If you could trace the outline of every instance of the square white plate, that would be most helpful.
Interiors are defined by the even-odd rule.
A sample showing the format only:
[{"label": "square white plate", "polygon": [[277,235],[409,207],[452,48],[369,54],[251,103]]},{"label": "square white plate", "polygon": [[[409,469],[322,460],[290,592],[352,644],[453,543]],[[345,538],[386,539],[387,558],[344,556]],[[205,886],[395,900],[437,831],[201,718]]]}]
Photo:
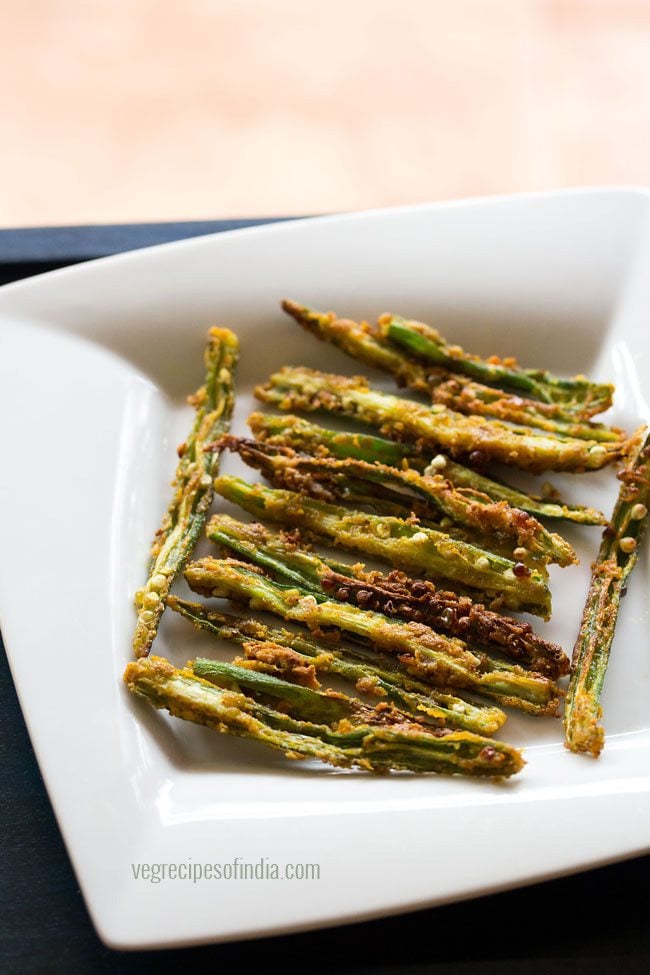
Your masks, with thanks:
[{"label": "square white plate", "polygon": [[[526,747],[527,767],[505,785],[431,776],[368,776],[291,763],[253,743],[223,737],[153,712],[129,696],[121,681],[133,629],[132,591],[143,581],[149,541],[166,505],[175,454],[192,418],[183,396],[201,383],[203,340],[209,323],[230,325],[243,344],[234,431],[244,433],[253,385],[285,362],[358,374],[362,367],[304,334],[277,309],[283,296],[368,319],[387,309],[437,323],[448,337],[475,352],[513,354],[526,364],[615,380],[618,392],[611,420],[631,429],[649,417],[646,395],[650,389],[650,195],[642,190],[613,189],[500,198],[324,218],[217,235],[124,255],[8,286],[0,292],[0,396],[3,452],[0,589],[2,629],[25,716],[61,829],[97,930],[108,945],[124,948],[176,945],[302,929],[436,904],[557,875],[642,852],[650,846],[650,673],[647,548],[633,579],[617,633],[604,699],[608,745],[598,763],[568,754],[562,747],[560,722],[511,717],[507,738]],[[321,880],[181,880],[152,883],[133,877],[137,863],[229,864],[237,857],[248,863],[319,863]],[[553,573],[555,615],[544,631],[572,649],[600,531],[575,528],[569,532],[583,564]],[[167,614],[155,649],[178,663],[211,647],[185,623]],[[579,479],[553,478],[567,496],[610,509],[617,487],[612,471]]]}]

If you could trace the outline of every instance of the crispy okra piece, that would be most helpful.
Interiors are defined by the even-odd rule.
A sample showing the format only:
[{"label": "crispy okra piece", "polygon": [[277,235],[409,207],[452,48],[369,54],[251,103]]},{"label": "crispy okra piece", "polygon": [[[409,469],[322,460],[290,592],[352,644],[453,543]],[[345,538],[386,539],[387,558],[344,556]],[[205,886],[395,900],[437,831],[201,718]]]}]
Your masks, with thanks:
[{"label": "crispy okra piece", "polygon": [[494,550],[499,543],[507,542],[512,550],[521,550],[516,558],[522,575],[529,571],[521,560],[529,559],[566,566],[578,562],[574,549],[560,536],[547,530],[537,519],[504,501],[495,502],[482,492],[469,488],[457,488],[445,476],[433,472],[425,473],[360,460],[305,456],[288,448],[277,447],[250,439],[225,436],[219,445],[237,453],[248,465],[257,469],[275,486],[297,491],[325,501],[344,500],[374,506],[376,500],[388,500],[431,521],[443,530],[453,524],[473,534],[475,543]]},{"label": "crispy okra piece", "polygon": [[[530,397],[536,382],[527,374],[523,381],[530,387],[525,397],[518,386],[512,392],[487,385],[498,372],[495,362],[485,363],[468,356],[457,347],[450,348],[433,329],[418,322],[411,322],[389,315],[382,316],[376,326],[339,318],[333,312],[323,313],[286,299],[281,305],[302,327],[320,339],[333,344],[352,357],[364,363],[392,374],[399,385],[407,386],[458,412],[480,414],[544,430],[556,436],[615,441],[622,439],[622,431],[582,419],[611,406],[612,387],[587,383],[586,387],[574,380],[556,380],[580,390],[578,404],[570,400],[542,400],[537,396]],[[512,367],[509,371],[501,366],[501,373],[522,372],[514,367],[514,360],[508,360]],[[473,378],[463,373],[476,368],[479,374]]]},{"label": "crispy okra piece", "polygon": [[344,416],[379,428],[379,432],[396,440],[416,443],[424,451],[449,453],[453,458],[464,458],[478,451],[486,458],[535,473],[551,470],[578,472],[599,469],[619,459],[625,451],[625,442],[605,443],[579,439],[557,439],[528,427],[516,426],[478,416],[466,416],[438,404],[428,406],[371,389],[364,377],[348,377],[325,373],[303,367],[284,367],[254,392],[263,402],[291,411],[323,411]]},{"label": "crispy okra piece", "polygon": [[219,451],[205,448],[228,431],[234,403],[234,377],[238,356],[238,339],[229,329],[215,327],[210,329],[205,354],[206,377],[204,385],[188,400],[196,411],[194,424],[187,441],[178,448],[179,460],[173,485],[174,493],[161,527],[156,533],[152,546],[148,579],[144,587],[136,593],[135,600],[138,617],[133,642],[134,653],[139,657],[146,656],[151,649],[172,583],[187,562],[204,527],[214,494],[213,479],[218,470]]},{"label": "crispy okra piece", "polygon": [[561,692],[555,683],[542,675],[528,672],[520,667],[496,661],[471,649],[460,640],[437,633],[424,625],[387,619],[383,615],[334,601],[319,602],[312,593],[297,587],[281,586],[243,563],[207,557],[192,563],[185,569],[185,578],[192,590],[203,595],[229,599],[307,626],[312,632],[334,627],[351,634],[385,652],[396,654],[415,676],[435,686],[461,688],[485,695],[502,705],[517,708],[533,715],[556,714]]},{"label": "crispy okra piece", "polygon": [[[227,688],[199,676],[189,668],[177,669],[164,659],[155,657],[133,661],[126,668],[124,679],[130,690],[156,708],[165,709],[172,715],[224,733],[251,739],[283,752],[290,759],[317,759],[341,768],[356,768],[373,772],[394,770],[505,777],[518,772],[524,764],[520,754],[514,747],[466,732],[447,729],[428,729],[421,725],[408,723],[388,708],[382,715],[347,700],[342,694],[329,702],[330,723],[295,718],[242,692],[240,686],[246,686],[246,674],[244,670],[238,683],[230,673]],[[268,676],[266,697],[279,696],[283,689],[288,695],[295,694],[295,686]],[[309,711],[317,709],[316,691],[309,693]],[[326,701],[319,699],[320,710],[325,715]],[[275,695],[269,694],[269,684],[274,684]],[[214,679],[215,671],[207,671]]]},{"label": "crispy okra piece", "polygon": [[410,675],[398,658],[359,644],[341,645],[330,638],[310,636],[276,627],[270,627],[257,619],[240,617],[220,612],[201,604],[170,595],[167,604],[199,629],[243,647],[245,666],[302,684],[319,688],[319,675],[332,674],[354,685],[359,692],[388,701],[417,720],[429,724],[454,727],[491,737],[506,721],[505,713],[495,706],[473,702],[450,690],[436,688]]},{"label": "crispy okra piece", "polygon": [[581,505],[570,505],[561,501],[530,495],[479,473],[472,468],[459,464],[443,454],[422,453],[414,445],[401,443],[368,434],[327,429],[294,415],[265,414],[255,411],[249,418],[248,422],[257,439],[274,446],[284,446],[318,457],[332,456],[342,460],[347,458],[385,464],[402,469],[409,468],[422,472],[441,473],[456,486],[479,491],[496,501],[503,501],[538,518],[569,521],[589,525],[604,525],[606,520],[603,514],[595,509]]},{"label": "crispy okra piece", "polygon": [[479,593],[491,601],[494,608],[499,606],[548,618],[552,606],[545,567],[527,568],[527,572],[519,575],[515,572],[516,562],[451,537],[443,532],[395,517],[374,515],[321,501],[286,490],[268,488],[261,484],[251,484],[239,478],[225,475],[215,479],[215,491],[256,517],[290,527],[304,529],[345,549],[378,558],[411,575],[420,575],[430,579],[445,579],[463,588]]},{"label": "crispy okra piece", "polygon": [[441,726],[445,725],[490,736],[500,729],[506,720],[505,713],[493,705],[479,704],[449,690],[434,687],[410,675],[398,658],[359,644],[342,645],[331,638],[311,636],[268,625],[256,619],[234,616],[176,596],[169,596],[169,607],[197,628],[243,647],[245,666],[315,688],[320,686],[319,675],[334,674],[354,685],[359,692],[388,701],[418,721]]},{"label": "crispy okra piece", "polygon": [[579,420],[559,404],[546,404],[523,398],[474,382],[465,376],[448,373],[438,379],[431,389],[432,402],[442,404],[457,412],[480,415],[519,425],[529,426],[560,439],[583,439],[604,442],[618,442],[625,439],[624,430],[588,420]]},{"label": "crispy okra piece", "polygon": [[582,375],[567,379],[557,377],[544,370],[522,369],[514,359],[502,360],[495,356],[485,360],[465,352],[458,346],[450,346],[437,330],[423,323],[404,319],[398,316],[386,315],[379,320],[380,334],[419,361],[446,368],[454,372],[464,374],[481,383],[517,393],[546,404],[560,404],[563,410],[578,418],[587,418],[611,407],[614,388],[612,384],[592,382]]},{"label": "crispy okra piece", "polygon": [[439,632],[458,637],[486,652],[500,652],[530,669],[554,678],[568,673],[569,661],[561,647],[543,639],[526,623],[494,612],[464,596],[438,589],[431,582],[411,579],[398,571],[385,576],[378,572],[365,572],[363,565],[349,565],[319,556],[299,543],[294,534],[275,533],[258,523],[242,523],[226,514],[213,515],[206,529],[208,538],[237,559],[244,559],[263,569],[279,582],[307,590],[320,599],[334,598],[393,617],[424,623]]},{"label": "crispy okra piece", "polygon": [[601,724],[602,710],[600,701],[621,601],[627,587],[629,576],[637,561],[639,546],[646,530],[650,503],[650,434],[643,428],[637,435],[635,446],[624,469],[618,475],[622,483],[609,526],[605,530],[597,558],[593,565],[591,582],[577,639],[573,650],[572,673],[565,706],[565,744],[571,751],[588,753],[597,758],[604,746],[604,731]]}]

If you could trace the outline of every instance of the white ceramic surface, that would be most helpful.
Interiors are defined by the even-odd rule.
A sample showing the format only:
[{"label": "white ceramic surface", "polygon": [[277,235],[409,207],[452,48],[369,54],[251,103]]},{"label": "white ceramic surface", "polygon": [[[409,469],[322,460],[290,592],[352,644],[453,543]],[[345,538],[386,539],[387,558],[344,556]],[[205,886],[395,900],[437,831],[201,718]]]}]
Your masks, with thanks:
[{"label": "white ceramic surface", "polygon": [[[201,382],[201,356],[206,327],[213,322],[234,327],[243,343],[235,431],[244,432],[254,383],[285,362],[354,373],[362,367],[304,334],[277,309],[284,295],[351,316],[371,317],[386,309],[437,323],[445,335],[476,352],[514,354],[524,363],[615,380],[618,394],[610,419],[629,428],[650,418],[650,195],[641,190],[612,189],[490,199],[324,218],[218,235],[123,255],[5,287],[0,293],[0,393],[2,429],[0,620],[18,692],[53,805],[94,923],[105,943],[122,948],[176,945],[302,929],[442,903],[576,870],[648,850],[650,838],[650,673],[647,547],[631,583],[616,637],[604,699],[608,737],[599,762],[570,755],[562,748],[560,723],[513,716],[507,724],[507,739],[526,746],[527,767],[505,786],[444,777],[369,776],[292,763],[256,744],[229,739],[155,713],[129,696],[121,681],[133,629],[132,591],[143,581],[149,541],[166,505],[176,446],[192,418],[183,396]],[[247,862],[318,862],[320,881],[214,880],[150,883],[134,879],[132,863],[230,863],[236,856]],[[571,650],[600,532],[576,527],[567,533],[582,557],[581,567],[552,572],[555,616],[542,630]],[[617,488],[612,473],[552,478],[566,496],[610,509]],[[164,618],[156,649],[178,663],[211,646],[181,620]],[[223,470],[241,469],[229,458]]]}]

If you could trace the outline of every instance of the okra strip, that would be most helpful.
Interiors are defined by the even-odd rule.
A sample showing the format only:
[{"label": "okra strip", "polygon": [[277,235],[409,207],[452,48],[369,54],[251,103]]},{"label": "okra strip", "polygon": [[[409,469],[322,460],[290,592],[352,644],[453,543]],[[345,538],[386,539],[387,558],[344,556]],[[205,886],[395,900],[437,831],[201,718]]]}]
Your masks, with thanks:
[{"label": "okra strip", "polygon": [[496,501],[503,501],[534,516],[557,520],[565,520],[590,525],[602,525],[606,523],[604,515],[595,509],[580,505],[569,505],[561,501],[552,501],[529,495],[478,473],[471,468],[459,464],[442,454],[424,455],[413,446],[367,434],[336,431],[321,427],[295,415],[279,415],[254,412],[247,421],[257,439],[274,446],[284,446],[316,456],[332,456],[342,460],[347,458],[385,464],[402,469],[410,467],[423,473],[427,467],[430,471],[441,473],[457,487],[464,487],[479,491]]},{"label": "okra strip", "polygon": [[[192,672],[197,676],[218,686],[242,691],[259,703],[268,705],[269,699],[282,701],[282,715],[305,722],[333,726],[336,731],[340,728],[339,721],[355,728],[384,727],[397,724],[401,727],[416,731],[426,731],[436,737],[448,735],[449,731],[415,722],[410,714],[405,713],[392,703],[382,702],[373,706],[341,693],[330,690],[325,692],[296,684],[250,666],[256,660],[241,660],[236,663],[227,663],[212,659],[198,658],[191,665]],[[253,646],[257,653],[275,654],[284,648],[269,642],[258,642]],[[466,732],[465,742],[475,739],[479,750],[488,743],[485,737]],[[511,753],[511,746],[505,746],[506,755]],[[502,743],[492,741],[500,751]]]},{"label": "okra strip", "polygon": [[462,638],[471,645],[487,652],[498,651],[535,671],[554,678],[568,672],[569,662],[561,647],[544,640],[533,631],[530,625],[496,613],[464,596],[439,590],[430,582],[410,579],[396,572],[388,576],[365,572],[360,565],[350,566],[327,559],[298,546],[294,537],[272,532],[259,523],[244,524],[224,513],[212,516],[206,530],[208,538],[237,558],[242,558],[262,568],[280,582],[307,590],[320,600],[334,598],[378,612],[428,625],[438,632]]},{"label": "okra strip", "polygon": [[[602,442],[618,442],[625,438],[624,432],[617,428],[586,420],[579,421],[557,404],[549,405],[505,393],[500,390],[476,383],[464,376],[447,374],[431,387],[431,402],[442,404],[460,413],[480,415],[520,425],[530,426],[560,439],[584,439]],[[546,414],[550,409],[551,415]],[[555,416],[565,417],[560,419]]]},{"label": "okra strip", "polygon": [[603,411],[611,406],[614,388],[611,384],[593,383],[583,376],[578,376],[568,379],[559,378],[546,371],[520,368],[514,360],[484,360],[466,353],[458,346],[450,346],[437,331],[424,323],[406,320],[398,316],[386,315],[379,320],[379,333],[396,346],[406,351],[417,360],[464,374],[482,383],[518,393],[524,393],[528,398],[549,404],[560,404],[564,410],[580,418],[587,418]]},{"label": "okra strip", "polygon": [[[269,699],[282,701],[282,715],[287,714],[298,721],[317,725],[307,733],[344,746],[360,739],[363,747],[365,735],[385,732],[398,733],[390,740],[403,746],[405,755],[399,767],[419,771],[419,757],[412,765],[409,756],[411,746],[421,747],[426,741],[432,759],[438,763],[432,771],[454,771],[466,774],[485,774],[486,758],[493,762],[493,767],[503,769],[501,775],[512,774],[523,766],[520,751],[507,744],[470,733],[443,728],[435,729],[413,722],[409,716],[390,704],[381,703],[373,707],[347,695],[331,691],[324,692],[293,684],[277,677],[241,666],[203,658],[193,661],[192,673],[218,686],[239,690],[263,704]],[[446,744],[439,748],[432,748],[429,738]],[[487,748],[493,749],[501,758],[484,754]],[[466,761],[458,762],[461,742]],[[317,726],[329,726],[332,730],[323,730]],[[450,747],[452,738],[456,747]]]},{"label": "okra strip", "polygon": [[[498,707],[474,703],[443,689],[434,688],[411,676],[396,657],[361,646],[344,647],[280,628],[270,627],[256,619],[246,619],[208,609],[205,605],[191,602],[170,594],[167,605],[198,628],[210,633],[217,638],[236,643],[244,649],[247,666],[266,672],[285,675],[291,680],[318,684],[317,677],[320,673],[331,673],[353,684],[359,690],[390,702],[416,720],[459,728],[490,737],[505,723],[506,715]],[[280,650],[268,651],[270,643]]]},{"label": "okra strip", "polygon": [[409,469],[403,470],[386,465],[351,459],[305,457],[289,448],[282,448],[249,439],[226,436],[219,442],[221,446],[237,452],[248,465],[257,469],[275,486],[308,494],[313,497],[329,501],[340,499],[371,505],[379,492],[382,498],[412,505],[418,499],[418,514],[435,522],[442,518],[470,531],[483,541],[485,547],[494,550],[498,542],[506,540],[519,550],[516,559],[520,564],[514,571],[526,575],[528,570],[521,560],[532,559],[567,566],[578,561],[573,548],[560,536],[547,530],[537,519],[503,501],[495,502],[482,492],[466,488],[457,488],[443,475],[434,473],[422,474]]},{"label": "okra strip", "polygon": [[560,692],[554,683],[541,675],[530,673],[515,665],[506,665],[470,650],[462,641],[436,633],[425,625],[388,620],[382,615],[333,601],[318,602],[312,594],[298,588],[282,587],[243,564],[207,557],[187,565],[184,575],[191,589],[199,594],[246,602],[251,608],[272,613],[286,620],[301,623],[312,631],[333,627],[368,642],[381,650],[398,655],[410,673],[435,686],[463,688],[490,697],[502,705],[516,708],[535,715],[556,714]]},{"label": "okra strip", "polygon": [[210,328],[205,355],[206,376],[204,385],[188,400],[196,411],[193,428],[185,443],[178,448],[179,460],[173,485],[174,493],[161,527],[156,533],[152,546],[149,573],[145,586],[136,593],[135,600],[138,616],[133,642],[134,653],[139,657],[146,656],[152,646],[172,583],[187,562],[202,531],[213,499],[213,479],[218,470],[220,451],[204,449],[229,430],[234,401],[234,374],[238,358],[238,339],[229,329]]},{"label": "okra strip", "polygon": [[399,441],[418,442],[421,449],[436,452],[440,450],[462,458],[478,450],[487,458],[533,472],[549,470],[581,471],[599,469],[618,459],[624,451],[625,443],[605,443],[576,439],[559,440],[525,427],[517,427],[478,416],[468,416],[452,411],[441,405],[427,406],[371,389],[364,377],[345,377],[300,367],[286,367],[273,375],[265,385],[257,387],[256,394],[260,400],[287,410],[324,411],[342,415],[379,428],[381,433]]},{"label": "okra strip", "polygon": [[478,776],[508,776],[520,770],[524,762],[516,749],[467,732],[444,729],[427,729],[421,725],[379,723],[355,724],[346,717],[333,726],[296,719],[259,702],[237,690],[225,689],[199,677],[188,669],[178,670],[161,657],[131,662],[126,668],[124,679],[131,691],[158,709],[166,709],[172,715],[221,732],[255,740],[265,745],[284,752],[287,758],[298,759],[315,758],[340,768],[359,768],[367,771],[382,772],[394,769],[421,772],[457,773]]},{"label": "okra strip", "polygon": [[566,745],[571,751],[589,753],[597,758],[604,746],[604,731],[601,724],[602,710],[600,701],[621,601],[631,572],[637,562],[639,546],[647,525],[650,502],[650,435],[646,430],[637,436],[637,444],[625,468],[618,475],[622,483],[609,526],[605,530],[598,555],[593,567],[591,582],[572,659],[572,674],[567,695],[564,720]]},{"label": "okra strip", "polygon": [[[555,435],[597,440],[621,440],[621,432],[603,425],[579,421],[571,407],[555,402],[540,402],[502,391],[472,380],[463,374],[463,368],[455,368],[456,358],[448,356],[432,361],[425,356],[423,362],[408,349],[394,343],[387,334],[391,322],[404,322],[391,316],[382,316],[375,329],[367,323],[338,318],[333,312],[322,313],[285,299],[281,305],[302,327],[320,339],[333,344],[352,357],[366,364],[391,373],[399,384],[428,395],[434,402],[441,403],[461,413],[476,413],[545,430]],[[406,322],[406,326],[427,329],[420,323]],[[611,398],[611,386],[606,388]]]},{"label": "okra strip", "polygon": [[530,569],[530,574],[519,578],[514,573],[515,563],[503,557],[450,537],[429,527],[411,524],[400,518],[368,514],[309,498],[290,491],[268,488],[260,484],[252,485],[239,478],[224,475],[215,480],[215,490],[228,500],[238,505],[257,517],[287,526],[305,529],[346,549],[379,558],[408,573],[434,579],[446,579],[477,591],[501,605],[516,611],[528,612],[548,618],[550,611],[550,595],[543,567]]}]

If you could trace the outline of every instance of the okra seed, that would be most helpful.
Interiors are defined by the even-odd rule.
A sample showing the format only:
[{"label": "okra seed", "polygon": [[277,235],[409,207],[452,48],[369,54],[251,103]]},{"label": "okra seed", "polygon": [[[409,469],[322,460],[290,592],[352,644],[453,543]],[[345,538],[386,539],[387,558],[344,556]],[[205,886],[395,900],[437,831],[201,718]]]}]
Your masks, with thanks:
[{"label": "okra seed", "polygon": [[633,537],[625,536],[619,542],[619,546],[622,552],[626,554],[632,553],[636,548],[636,541]]},{"label": "okra seed", "polygon": [[426,472],[441,470],[445,468],[447,464],[447,458],[441,454],[437,454],[432,460],[428,466]]}]

